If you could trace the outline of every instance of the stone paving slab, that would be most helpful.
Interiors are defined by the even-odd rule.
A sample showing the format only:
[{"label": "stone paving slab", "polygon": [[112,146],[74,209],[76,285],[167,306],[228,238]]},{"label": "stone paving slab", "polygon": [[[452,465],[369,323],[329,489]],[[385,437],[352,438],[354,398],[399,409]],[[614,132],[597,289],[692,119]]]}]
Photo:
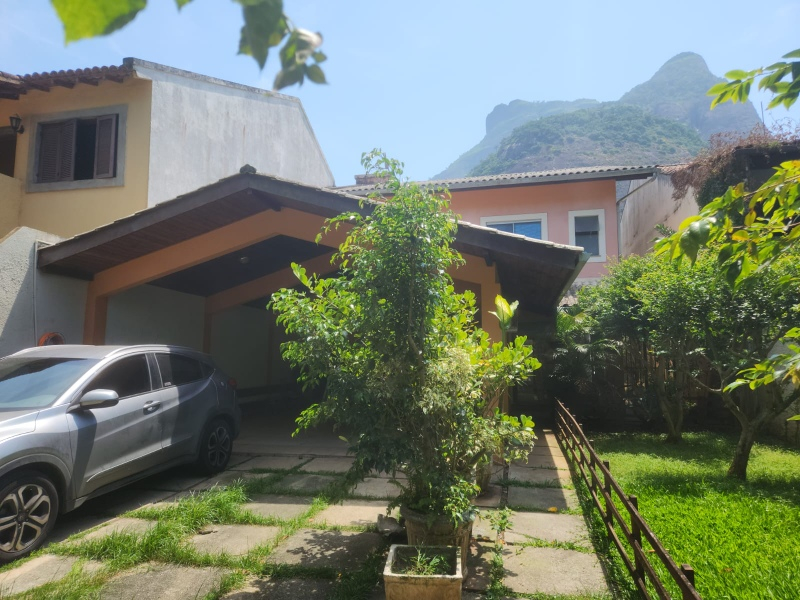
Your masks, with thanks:
[{"label": "stone paving slab", "polygon": [[241,556],[246,554],[255,547],[266,543],[276,538],[280,531],[279,527],[253,525],[224,525],[217,524],[204,527],[200,532],[188,540],[200,553],[215,554],[226,553],[233,556]]},{"label": "stone paving slab", "polygon": [[275,580],[265,579],[256,579],[250,581],[245,587],[223,596],[223,600],[260,600],[264,599],[275,600],[296,600],[300,597],[304,600],[322,600],[327,599],[335,583],[329,580],[307,579],[279,579]]},{"label": "stone paving slab", "polygon": [[551,508],[555,508],[559,511],[564,511],[568,509],[578,509],[579,503],[576,494],[573,490],[558,488],[531,488],[511,486],[508,489],[508,506],[515,508],[521,508],[534,510],[547,511]]},{"label": "stone paving slab", "polygon": [[513,465],[515,466],[531,468],[554,469],[558,469],[569,470],[569,465],[568,460],[562,456],[564,455],[542,454],[530,454],[527,461],[522,460],[518,461],[513,461]]},{"label": "stone paving slab", "polygon": [[310,523],[315,524],[327,523],[329,525],[348,526],[376,526],[379,513],[387,516],[387,501],[353,500],[344,500],[342,504],[330,505],[313,519]]},{"label": "stone paving slab", "polygon": [[249,457],[244,461],[229,468],[240,471],[247,471],[253,469],[276,470],[286,470],[294,468],[303,463],[308,458],[303,458],[299,456],[256,456],[254,457]]},{"label": "stone paving slab", "polygon": [[400,489],[396,484],[392,483],[392,479],[380,478],[375,478],[367,477],[352,490],[353,495],[370,497],[375,498],[394,498],[399,495]]},{"label": "stone paving slab", "polygon": [[574,515],[531,512],[515,512],[511,518],[512,525],[505,533],[504,538],[506,543],[513,544],[521,544],[532,538],[542,539],[547,541],[579,544],[591,548],[588,530],[582,516]]},{"label": "stone paving slab", "polygon": [[491,582],[491,562],[494,555],[492,544],[477,542],[470,545],[470,552],[467,559],[467,565],[468,573],[463,585],[464,589],[475,591],[483,592],[487,590]]},{"label": "stone paving slab", "polygon": [[78,559],[74,557],[69,557],[49,555],[42,555],[18,567],[0,574],[0,599],[14,594],[18,594],[51,582],[58,581],[67,576]]},{"label": "stone paving slab", "polygon": [[554,486],[559,486],[564,483],[571,483],[571,476],[569,471],[553,469],[529,468],[513,465],[509,466],[508,479],[529,483],[551,484]]},{"label": "stone paving slab", "polygon": [[110,521],[98,529],[82,537],[79,541],[99,539],[114,533],[136,534],[140,535],[145,533],[154,527],[157,522],[155,521],[131,518],[117,518]]},{"label": "stone paving slab", "polygon": [[383,540],[379,534],[366,532],[330,531],[326,530],[301,529],[284,541],[270,554],[268,561],[272,563],[295,565],[317,568],[330,568],[348,570],[357,570],[368,556],[381,546]]},{"label": "stone paving slab", "polygon": [[195,485],[190,489],[193,491],[203,491],[208,490],[214,487],[224,487],[229,485],[240,479],[245,480],[260,477],[258,475],[247,472],[232,470],[226,470]]},{"label": "stone paving slab", "polygon": [[301,471],[312,472],[322,472],[345,473],[350,469],[353,463],[353,459],[348,457],[319,457],[312,460],[300,468]]},{"label": "stone paving slab", "polygon": [[497,537],[497,532],[491,528],[490,522],[485,518],[478,516],[473,523],[472,536],[479,541],[487,541],[494,542]]},{"label": "stone paving slab", "polygon": [[194,600],[202,598],[217,587],[224,573],[224,569],[214,568],[200,568],[170,565],[145,565],[115,577],[100,591],[100,600],[136,600],[149,599]]},{"label": "stone paving slab", "polygon": [[308,493],[308,495],[313,495],[325,489],[339,478],[332,476],[328,476],[309,474],[296,474],[294,475],[288,475],[279,482],[278,486],[287,489]]},{"label": "stone paving slab", "polygon": [[475,505],[482,508],[496,508],[500,506],[502,494],[502,487],[498,485],[490,485],[486,491],[474,500]]},{"label": "stone paving slab", "polygon": [[275,495],[254,495],[249,503],[244,504],[242,508],[262,517],[273,517],[286,520],[289,520],[299,516],[307,511],[311,504],[311,500],[303,497]]},{"label": "stone paving slab", "polygon": [[508,549],[503,552],[505,573],[504,584],[516,593],[533,594],[569,595],[588,594],[607,594],[609,590],[601,566],[595,554],[552,548],[535,548],[527,547],[520,550]]},{"label": "stone paving slab", "polygon": [[249,453],[241,453],[233,452],[228,464],[228,468],[232,468],[254,457],[254,455]]},{"label": "stone paving slab", "polygon": [[76,512],[71,514],[90,515],[94,517],[113,517],[123,513],[156,503],[174,496],[175,492],[168,490],[136,489],[129,486],[120,489],[93,499],[80,507]]},{"label": "stone paving slab", "polygon": [[135,489],[148,490],[157,490],[175,492],[185,490],[197,485],[201,482],[208,478],[207,476],[196,473],[190,467],[182,467],[169,470],[146,478],[132,484],[128,487]]}]

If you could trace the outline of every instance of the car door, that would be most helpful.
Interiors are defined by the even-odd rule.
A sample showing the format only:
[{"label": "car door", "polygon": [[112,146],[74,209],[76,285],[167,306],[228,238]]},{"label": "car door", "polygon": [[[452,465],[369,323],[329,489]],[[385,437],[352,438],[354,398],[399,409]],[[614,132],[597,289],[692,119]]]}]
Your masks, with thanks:
[{"label": "car door", "polygon": [[119,396],[119,402],[114,406],[85,410],[72,410],[67,414],[74,460],[74,478],[78,497],[89,494],[106,485],[153,467],[163,460],[161,444],[160,401],[153,387],[151,370],[145,353],[121,358],[106,366],[81,390],[81,395],[95,389],[113,389]]},{"label": "car door", "polygon": [[196,358],[176,352],[157,352],[155,356],[162,383],[160,394],[162,405],[161,417],[162,423],[162,444],[166,460],[194,454],[197,449],[197,444],[204,427],[217,407],[217,392],[215,384],[210,376],[212,369]]}]

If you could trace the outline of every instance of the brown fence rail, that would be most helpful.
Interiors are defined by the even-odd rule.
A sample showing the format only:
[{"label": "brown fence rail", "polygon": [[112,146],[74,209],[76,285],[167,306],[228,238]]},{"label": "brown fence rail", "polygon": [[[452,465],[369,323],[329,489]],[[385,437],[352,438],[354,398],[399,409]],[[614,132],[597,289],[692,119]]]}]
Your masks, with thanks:
[{"label": "brown fence rail", "polygon": [[[560,440],[572,460],[572,464],[587,485],[593,501],[605,524],[608,536],[618,550],[627,569],[630,573],[637,588],[646,599],[672,600],[673,598],[656,572],[650,557],[655,557],[665,568],[680,591],[682,600],[702,600],[694,586],[694,570],[688,565],[678,566],[639,513],[637,497],[626,494],[611,474],[608,462],[600,460],[578,423],[562,402],[557,402],[557,428]],[[643,548],[643,539],[651,549],[648,553]],[[629,548],[624,546],[620,537],[620,531]],[[619,510],[618,505],[624,506],[624,511]],[[623,512],[627,512],[628,518],[623,518]]]}]

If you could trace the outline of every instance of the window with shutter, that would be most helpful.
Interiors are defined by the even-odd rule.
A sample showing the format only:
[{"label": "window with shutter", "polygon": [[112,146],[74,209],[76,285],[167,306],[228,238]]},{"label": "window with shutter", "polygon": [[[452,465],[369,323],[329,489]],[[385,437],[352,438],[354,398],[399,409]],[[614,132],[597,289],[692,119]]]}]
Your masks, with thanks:
[{"label": "window with shutter", "polygon": [[97,117],[74,119],[59,122],[39,124],[38,149],[38,167],[36,175],[36,183],[47,183],[112,178],[116,177],[117,137],[118,114]]},{"label": "window with shutter", "polygon": [[71,120],[63,122],[40,125],[38,182],[72,181],[73,177],[73,170],[75,151],[75,134],[76,120]]}]

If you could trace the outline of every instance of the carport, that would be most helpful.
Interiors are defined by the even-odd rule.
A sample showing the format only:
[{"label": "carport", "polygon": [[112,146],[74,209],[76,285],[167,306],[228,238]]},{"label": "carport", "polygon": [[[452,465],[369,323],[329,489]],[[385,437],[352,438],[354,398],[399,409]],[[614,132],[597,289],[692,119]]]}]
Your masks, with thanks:
[{"label": "carport", "polygon": [[[243,397],[265,398],[293,383],[294,377],[278,356],[282,336],[265,304],[275,290],[297,284],[290,266],[293,261],[322,276],[336,271],[330,257],[345,235],[345,230],[333,231],[316,241],[326,219],[346,211],[368,213],[374,204],[343,192],[317,188],[256,173],[246,165],[239,174],[38,251],[38,269],[88,281],[83,318],[83,343],[169,343],[195,346],[212,354],[221,366],[239,381]],[[467,263],[452,273],[457,288],[474,290],[479,303],[481,323],[493,339],[499,339],[499,328],[490,313],[497,293],[520,302],[520,332],[535,334],[553,323],[556,305],[583,265],[581,249],[527,238],[461,222],[455,245]]]}]

